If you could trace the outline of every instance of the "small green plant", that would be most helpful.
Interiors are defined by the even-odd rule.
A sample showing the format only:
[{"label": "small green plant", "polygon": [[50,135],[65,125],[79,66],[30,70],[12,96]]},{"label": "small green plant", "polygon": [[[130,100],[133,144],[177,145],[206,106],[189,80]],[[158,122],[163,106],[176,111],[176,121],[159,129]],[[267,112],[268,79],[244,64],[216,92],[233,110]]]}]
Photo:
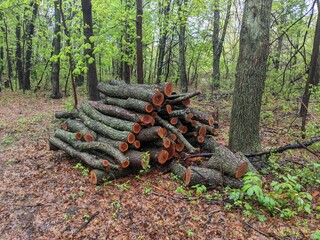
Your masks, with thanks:
[{"label": "small green plant", "polygon": [[12,136],[6,135],[3,140],[2,139],[1,145],[11,145],[15,140],[16,139]]},{"label": "small green plant", "polygon": [[190,238],[194,236],[194,232],[190,229],[189,230],[188,228],[187,233],[188,238]]},{"label": "small green plant", "polygon": [[83,221],[88,221],[88,220],[90,217],[91,216],[87,213],[86,213],[81,217],[85,220]]},{"label": "small green plant", "polygon": [[84,176],[88,176],[90,171],[87,167],[83,166],[82,163],[78,163],[73,167],[76,169],[80,169],[82,171],[82,175]]},{"label": "small green plant", "polygon": [[320,240],[320,230],[319,230],[315,231],[315,232],[311,234],[311,238],[315,240]]},{"label": "small green plant", "polygon": [[78,194],[76,193],[72,193],[71,196],[72,200],[76,200],[78,196]]},{"label": "small green plant", "polygon": [[145,152],[142,156],[142,161],[141,159],[142,163],[147,167],[144,167],[141,171],[140,169],[140,173],[145,173],[149,172],[151,167],[149,162],[150,156],[150,152],[149,151]]},{"label": "small green plant", "polygon": [[207,191],[207,189],[204,185],[200,185],[198,184],[193,186],[190,188],[196,189],[196,193],[197,195],[201,195]]},{"label": "small green plant", "polygon": [[125,191],[130,189],[130,185],[129,184],[130,180],[129,179],[126,183],[120,184],[115,184],[120,190],[121,191]]},{"label": "small green plant", "polygon": [[149,195],[149,193],[150,195],[152,191],[152,187],[147,187],[144,189],[144,193]]},{"label": "small green plant", "polygon": [[18,121],[20,124],[23,124],[27,123],[28,119],[27,121],[27,118],[19,118]]}]

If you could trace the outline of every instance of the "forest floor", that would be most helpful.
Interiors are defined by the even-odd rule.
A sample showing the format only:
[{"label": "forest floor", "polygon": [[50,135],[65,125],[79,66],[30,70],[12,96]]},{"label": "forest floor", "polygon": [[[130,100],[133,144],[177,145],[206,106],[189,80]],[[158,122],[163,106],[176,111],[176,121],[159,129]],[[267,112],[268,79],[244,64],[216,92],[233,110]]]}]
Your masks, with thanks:
[{"label": "forest floor", "polygon": [[[62,152],[48,152],[47,143],[48,137],[61,123],[54,119],[54,111],[65,109],[66,100],[53,100],[40,96],[20,94],[22,93],[0,92],[0,239],[164,239],[309,239],[311,233],[320,227],[314,210],[311,214],[299,214],[288,220],[284,220],[278,216],[273,217],[267,214],[267,219],[264,221],[244,216],[242,209],[238,208],[227,209],[228,200],[223,191],[217,189],[209,190],[204,194],[196,195],[194,189],[189,190],[183,186],[184,191],[177,191],[182,185],[169,173],[164,169],[156,168],[149,172],[107,183],[97,187],[90,184],[87,176],[83,176],[84,172],[74,167],[75,161]],[[289,143],[293,140],[285,134],[279,137],[279,129],[263,131],[263,147],[278,146]],[[220,119],[219,142],[226,143],[229,119]],[[93,215],[95,216],[87,226],[81,229],[81,225]],[[294,156],[290,154],[282,157],[298,160],[300,155]],[[320,198],[314,194],[314,204],[320,205]],[[294,150],[308,155],[305,150]]]}]

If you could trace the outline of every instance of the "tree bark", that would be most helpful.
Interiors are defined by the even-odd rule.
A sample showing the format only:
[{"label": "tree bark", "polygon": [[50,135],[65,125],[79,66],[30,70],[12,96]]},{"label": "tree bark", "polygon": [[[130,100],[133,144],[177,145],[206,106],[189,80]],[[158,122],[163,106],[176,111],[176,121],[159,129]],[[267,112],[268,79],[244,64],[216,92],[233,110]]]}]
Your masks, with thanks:
[{"label": "tree bark", "polygon": [[136,51],[137,57],[136,55],[137,61],[137,81],[139,84],[143,84],[144,81],[143,76],[143,54],[142,35],[142,25],[143,17],[142,19],[143,11],[142,0],[136,0],[136,36],[137,34],[136,39],[137,53]]},{"label": "tree bark", "polygon": [[22,57],[21,38],[21,24],[19,15],[16,15],[17,22],[16,29],[16,68],[18,80],[19,85],[19,89],[22,89],[23,87],[23,66]]},{"label": "tree bark", "polygon": [[105,182],[121,178],[125,177],[131,174],[139,172],[138,171],[138,170],[130,168],[116,171],[105,172],[98,169],[95,169],[90,172],[90,182],[95,185],[101,184]]},{"label": "tree bark", "polygon": [[31,88],[31,83],[30,79],[32,63],[33,42],[32,39],[33,38],[35,25],[34,24],[36,17],[38,13],[38,9],[39,5],[37,1],[34,1],[30,3],[30,7],[32,7],[32,17],[30,21],[28,22],[26,32],[26,47],[25,66],[24,70],[25,70],[24,74],[23,83],[23,90],[30,90]]},{"label": "tree bark", "polygon": [[120,141],[128,142],[129,143],[133,143],[135,140],[135,136],[133,133],[126,131],[121,131],[114,129],[99,122],[97,122],[90,118],[84,113],[81,110],[79,113],[79,117],[81,118],[85,125],[96,132],[97,132],[105,136],[105,137]]},{"label": "tree bark", "polygon": [[81,108],[84,113],[91,118],[104,124],[114,129],[120,130],[121,131],[125,131],[132,132],[136,134],[137,134],[141,131],[141,127],[138,123],[125,120],[113,117],[108,116],[101,113],[94,108],[87,102],[83,102],[81,105]]},{"label": "tree bark", "polygon": [[131,97],[140,100],[149,102],[156,106],[161,106],[161,105],[164,101],[164,95],[160,92],[147,89],[140,89],[142,88],[131,86],[133,85],[119,86],[113,85],[100,83],[98,86],[98,90],[108,96],[113,97],[122,98],[126,99]]},{"label": "tree bark", "polygon": [[93,53],[94,49],[94,43],[92,39],[90,39],[94,36],[93,34],[92,11],[92,7],[91,0],[81,0],[82,9],[83,15],[83,19],[84,25],[83,29],[85,37],[85,44],[91,46],[89,47],[85,47],[84,52],[88,69],[87,76],[88,98],[90,100],[95,101],[100,100],[100,96],[97,87],[98,82],[95,57]]},{"label": "tree bark", "polygon": [[52,84],[51,98],[56,99],[58,99],[62,97],[62,95],[60,91],[60,57],[58,56],[60,52],[61,48],[61,26],[60,28],[61,20],[61,15],[59,9],[59,5],[58,1],[54,1],[55,19],[54,35],[52,44],[53,48],[53,56],[56,58],[52,61],[51,66],[52,67],[51,74],[51,86]]},{"label": "tree bark", "polygon": [[241,151],[245,153],[260,151],[261,145],[259,135],[259,128],[262,94],[264,90],[264,84],[266,77],[268,52],[269,48],[269,34],[271,10],[272,0],[247,0],[245,3],[241,30],[240,35],[240,52],[237,65],[232,109],[231,116],[231,120],[229,144],[231,151]]},{"label": "tree bark", "polygon": [[63,111],[56,111],[55,114],[55,118],[60,119],[65,119],[69,118],[74,119],[79,117],[79,113],[78,110],[74,109],[75,110]]},{"label": "tree bark", "polygon": [[141,142],[151,142],[156,141],[165,137],[164,131],[162,127],[156,126],[152,127],[142,129],[140,133],[136,135],[136,139],[140,141]]},{"label": "tree bark", "polygon": [[93,131],[86,127],[82,122],[77,120],[67,119],[64,124],[65,124],[65,128],[64,126],[63,129],[66,130],[76,133],[76,132],[80,132],[85,140],[85,141],[89,142],[90,141],[95,141],[97,138],[97,134]]}]

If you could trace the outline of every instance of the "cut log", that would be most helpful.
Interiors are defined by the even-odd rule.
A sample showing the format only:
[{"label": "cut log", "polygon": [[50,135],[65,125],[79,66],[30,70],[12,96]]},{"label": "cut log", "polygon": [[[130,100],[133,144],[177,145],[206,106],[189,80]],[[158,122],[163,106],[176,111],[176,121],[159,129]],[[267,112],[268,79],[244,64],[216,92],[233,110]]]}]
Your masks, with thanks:
[{"label": "cut log", "polygon": [[169,154],[167,150],[166,149],[162,149],[150,147],[146,148],[144,148],[144,151],[146,151],[150,152],[150,160],[154,162],[159,162],[157,163],[163,164],[168,160],[169,156]]},{"label": "cut log", "polygon": [[59,129],[58,128],[55,132],[55,137],[56,137],[66,142],[76,149],[80,151],[98,150],[102,152],[107,154],[112,157],[120,164],[122,168],[125,168],[129,166],[129,162],[128,158],[123,155],[124,154],[114,147],[106,143],[93,141],[95,142],[82,142],[76,139],[75,134]]},{"label": "cut log", "polygon": [[183,143],[176,143],[176,144],[175,148],[177,152],[182,152],[184,150],[185,146]]},{"label": "cut log", "polygon": [[66,119],[70,118],[73,119],[78,118],[78,110],[76,109],[68,111],[59,111],[55,112],[55,118],[60,119]]},{"label": "cut log", "polygon": [[58,148],[64,151],[71,156],[71,157],[80,159],[82,161],[89,166],[90,166],[97,169],[106,170],[106,168],[102,163],[103,159],[100,159],[93,155],[86,153],[77,151],[77,150],[70,146],[70,145],[55,137],[51,137],[49,140],[50,144],[51,144],[57,148]]},{"label": "cut log", "polygon": [[[151,115],[137,113],[123,108],[119,106],[108,105],[104,104],[101,102],[90,102],[88,103],[100,112],[106,115],[117,118],[133,122],[137,122],[141,124],[142,125],[148,125],[155,121]],[[124,100],[127,101],[129,100]]]},{"label": "cut log", "polygon": [[178,124],[179,120],[179,118],[178,117],[174,117],[170,119],[170,124],[174,125]]},{"label": "cut log", "polygon": [[179,179],[183,181],[184,176],[186,171],[186,167],[185,167],[178,162],[176,161],[172,161],[169,166],[169,167],[171,171],[174,175],[178,176]]},{"label": "cut log", "polygon": [[114,129],[120,130],[121,131],[125,131],[132,132],[136,134],[140,132],[141,128],[140,124],[133,122],[113,117],[107,116],[101,113],[93,107],[87,102],[83,102],[81,105],[81,110],[89,117],[106,125]]},{"label": "cut log", "polygon": [[215,148],[215,151],[212,156],[208,161],[204,162],[203,166],[207,168],[219,170],[222,172],[226,173],[235,178],[240,178],[247,172],[248,168],[248,163],[240,158],[232,152],[227,148],[222,145],[219,145],[219,146]]},{"label": "cut log", "polygon": [[125,153],[126,158],[127,156],[130,162],[130,168],[145,169],[149,166],[150,158],[150,154],[146,152],[142,152],[133,150],[130,150]]},{"label": "cut log", "polygon": [[158,116],[156,119],[156,120],[159,124],[160,125],[168,130],[169,130],[177,136],[177,137],[185,146],[191,153],[197,152],[199,150],[195,148],[194,148],[180,132],[175,127],[168,123]]},{"label": "cut log", "polygon": [[136,139],[140,141],[141,142],[151,142],[156,141],[165,137],[164,130],[163,128],[158,126],[153,126],[155,127],[151,127],[142,129],[138,135],[136,135]]},{"label": "cut log", "polygon": [[180,119],[184,119],[185,121],[189,121],[193,116],[193,115],[188,108],[187,109],[177,110],[172,111],[171,116],[172,117],[178,117]]},{"label": "cut log", "polygon": [[[131,86],[142,88],[151,89],[153,90],[162,92],[164,95],[168,97],[171,96],[171,95],[173,91],[173,87],[171,83],[165,82],[163,83],[151,85],[143,84],[132,84]],[[124,86],[127,85],[124,81],[114,80],[110,80],[109,79],[108,84],[113,85],[120,85]]]},{"label": "cut log", "polygon": [[185,100],[187,100],[197,95],[201,94],[201,91],[196,91],[194,92],[188,93],[176,95],[171,95],[169,98],[171,99],[167,99],[165,102],[168,104],[172,104],[170,105],[180,103]]},{"label": "cut log", "polygon": [[121,170],[107,172],[96,169],[93,169],[90,173],[90,182],[95,185],[101,184],[107,181],[109,181],[125,177],[131,174],[137,173],[138,171],[138,170],[130,168],[129,168]]},{"label": "cut log", "polygon": [[85,140],[86,141],[88,142],[93,141],[96,139],[97,139],[97,134],[93,131],[86,127],[82,122],[77,120],[67,119],[64,124],[64,125],[68,126],[65,128],[67,129],[63,128],[64,130],[68,130],[77,133],[75,132],[80,132]]},{"label": "cut log", "polygon": [[253,173],[258,173],[257,169],[256,169],[245,155],[241,152],[236,152],[235,155],[243,161],[245,161],[248,165],[248,171],[255,172]]},{"label": "cut log", "polygon": [[98,86],[98,90],[103,93],[107,95],[109,97],[114,97],[127,99],[128,98],[133,98],[137,99],[151,103],[156,106],[161,106],[164,101],[164,96],[161,92],[137,87],[134,87],[134,85],[128,85],[124,86],[118,85],[112,85],[103,83],[99,83]]},{"label": "cut log", "polygon": [[203,112],[193,108],[189,108],[190,112],[194,115],[194,118],[202,123],[206,124],[210,126],[213,126],[214,122],[214,118],[209,114]]},{"label": "cut log", "polygon": [[126,131],[121,131],[114,129],[99,122],[97,122],[88,117],[86,114],[81,111],[79,113],[79,117],[83,120],[84,124],[91,129],[103,135],[108,138],[120,141],[125,141],[129,143],[133,143],[135,140],[135,136],[133,133]]},{"label": "cut log", "polygon": [[214,169],[203,168],[199,167],[192,166],[187,168],[183,176],[183,180],[186,184],[187,186],[204,185],[208,187],[223,186],[228,186],[234,188],[240,188],[243,186],[243,182],[241,180],[237,179],[224,175],[220,172]]},{"label": "cut log", "polygon": [[127,142],[119,141],[107,138],[100,136],[98,136],[98,141],[106,143],[118,149],[122,152],[126,152],[129,148],[129,146]]},{"label": "cut log", "polygon": [[133,144],[131,145],[136,149],[140,149],[141,145],[141,142],[139,140],[135,140]]}]

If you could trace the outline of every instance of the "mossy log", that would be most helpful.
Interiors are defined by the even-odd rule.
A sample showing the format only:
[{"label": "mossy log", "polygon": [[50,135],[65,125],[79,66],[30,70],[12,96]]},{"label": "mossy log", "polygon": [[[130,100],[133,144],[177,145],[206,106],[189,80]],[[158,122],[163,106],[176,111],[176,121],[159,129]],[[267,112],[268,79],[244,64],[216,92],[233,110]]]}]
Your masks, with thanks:
[{"label": "mossy log", "polygon": [[[172,92],[173,92],[173,88],[172,84],[168,82],[164,82],[164,83],[150,85],[144,84],[131,84],[131,86],[141,88],[151,89],[153,90],[162,92],[164,95],[168,97],[171,96]],[[113,85],[120,85],[124,86],[127,85],[124,81],[114,80],[110,80],[109,79],[108,84]]]},{"label": "mossy log", "polygon": [[210,126],[213,126],[214,122],[214,118],[209,114],[203,112],[193,108],[188,108],[192,114],[193,114],[195,119],[202,123],[206,124]]},{"label": "mossy log", "polygon": [[158,116],[155,118],[159,125],[169,130],[176,135],[176,136],[185,146],[191,153],[198,152],[199,149],[194,148],[188,141],[178,130],[178,129],[173,126]]},{"label": "mossy log", "polygon": [[107,181],[115,180],[121,178],[129,176],[131,174],[137,173],[138,171],[137,169],[131,168],[126,168],[126,169],[115,171],[111,171],[107,172],[96,169],[93,169],[90,173],[90,182],[95,185],[101,184]]},{"label": "mossy log", "polygon": [[215,151],[209,160],[204,162],[203,166],[207,168],[219,170],[222,172],[226,173],[235,178],[240,178],[247,172],[248,168],[248,163],[236,155],[227,148],[222,145],[220,145],[215,148]]},{"label": "mossy log", "polygon": [[114,129],[120,130],[121,131],[125,131],[132,132],[136,134],[140,132],[141,131],[141,127],[139,123],[129,121],[113,117],[107,116],[101,113],[93,107],[87,102],[83,102],[81,106],[81,109],[86,115],[92,119],[96,120]]},{"label": "mossy log", "polygon": [[136,139],[140,141],[141,142],[152,142],[156,141],[165,137],[165,132],[163,128],[159,126],[155,126],[153,127],[145,128],[141,130],[139,134],[136,135]]},{"label": "mossy log", "polygon": [[169,115],[172,117],[178,117],[180,119],[184,119],[182,120],[189,121],[193,116],[193,115],[190,111],[188,107],[187,109],[177,110],[173,110],[171,114]]},{"label": "mossy log", "polygon": [[99,122],[97,122],[90,118],[84,113],[81,110],[79,113],[79,116],[83,121],[85,125],[96,132],[97,132],[108,138],[120,141],[124,141],[129,143],[133,143],[135,140],[135,136],[133,133],[126,131],[121,131],[114,129]]},{"label": "mossy log", "polygon": [[198,95],[201,94],[201,91],[193,91],[195,92],[180,94],[173,94],[169,97],[167,98],[170,98],[166,100],[165,103],[173,105],[174,104],[181,103],[186,100],[188,100],[193,97]]},{"label": "mossy log", "polygon": [[86,141],[88,142],[93,141],[97,139],[97,134],[93,131],[85,126],[84,123],[78,120],[67,119],[64,124],[67,127],[63,127],[64,130],[67,130],[75,133],[77,132],[81,132],[82,135],[85,140]]},{"label": "mossy log", "polygon": [[[101,102],[93,102],[89,101],[89,104],[99,111],[100,112],[106,115],[117,118],[133,122],[137,122],[141,124],[142,125],[151,125],[154,121],[153,117],[151,115],[147,114],[143,114],[128,110],[122,107],[114,105],[108,105]],[[129,100],[124,100],[127,101]]]},{"label": "mossy log", "polygon": [[60,119],[67,119],[69,118],[73,119],[78,118],[78,110],[76,109],[72,109],[74,110],[66,111],[59,111],[55,112],[55,118]]},{"label": "mossy log", "polygon": [[75,136],[75,134],[59,129],[58,128],[55,132],[55,137],[56,137],[66,142],[76,149],[80,151],[98,150],[105,153],[110,156],[114,158],[121,167],[124,168],[128,167],[130,163],[127,157],[124,156],[124,154],[114,147],[106,143],[94,141],[92,142],[82,142],[78,140]]},{"label": "mossy log", "polygon": [[97,169],[106,170],[106,166],[103,165],[103,163],[104,159],[97,158],[96,156],[84,152],[80,152],[75,149],[71,146],[63,141],[55,137],[51,137],[49,140],[50,144],[64,151],[71,156],[71,157],[80,159],[82,161],[87,164],[87,165]]},{"label": "mossy log", "polygon": [[228,186],[234,188],[240,188],[243,186],[243,182],[241,180],[227,176],[218,171],[214,169],[210,169],[206,168],[192,166],[187,168],[183,176],[183,180],[186,184],[187,186],[204,185],[209,187],[222,186]]},{"label": "mossy log", "polygon": [[120,85],[112,85],[103,83],[99,83],[101,84],[98,84],[98,90],[103,93],[107,95],[109,97],[124,98],[125,99],[129,98],[133,98],[137,99],[151,103],[156,106],[161,106],[164,101],[164,96],[161,92],[132,86],[133,85],[128,85],[124,86]]},{"label": "mossy log", "polygon": [[118,149],[122,152],[126,152],[129,148],[129,147],[128,143],[123,141],[119,141],[107,138],[100,136],[98,136],[97,140],[101,142],[107,143],[108,144]]}]

